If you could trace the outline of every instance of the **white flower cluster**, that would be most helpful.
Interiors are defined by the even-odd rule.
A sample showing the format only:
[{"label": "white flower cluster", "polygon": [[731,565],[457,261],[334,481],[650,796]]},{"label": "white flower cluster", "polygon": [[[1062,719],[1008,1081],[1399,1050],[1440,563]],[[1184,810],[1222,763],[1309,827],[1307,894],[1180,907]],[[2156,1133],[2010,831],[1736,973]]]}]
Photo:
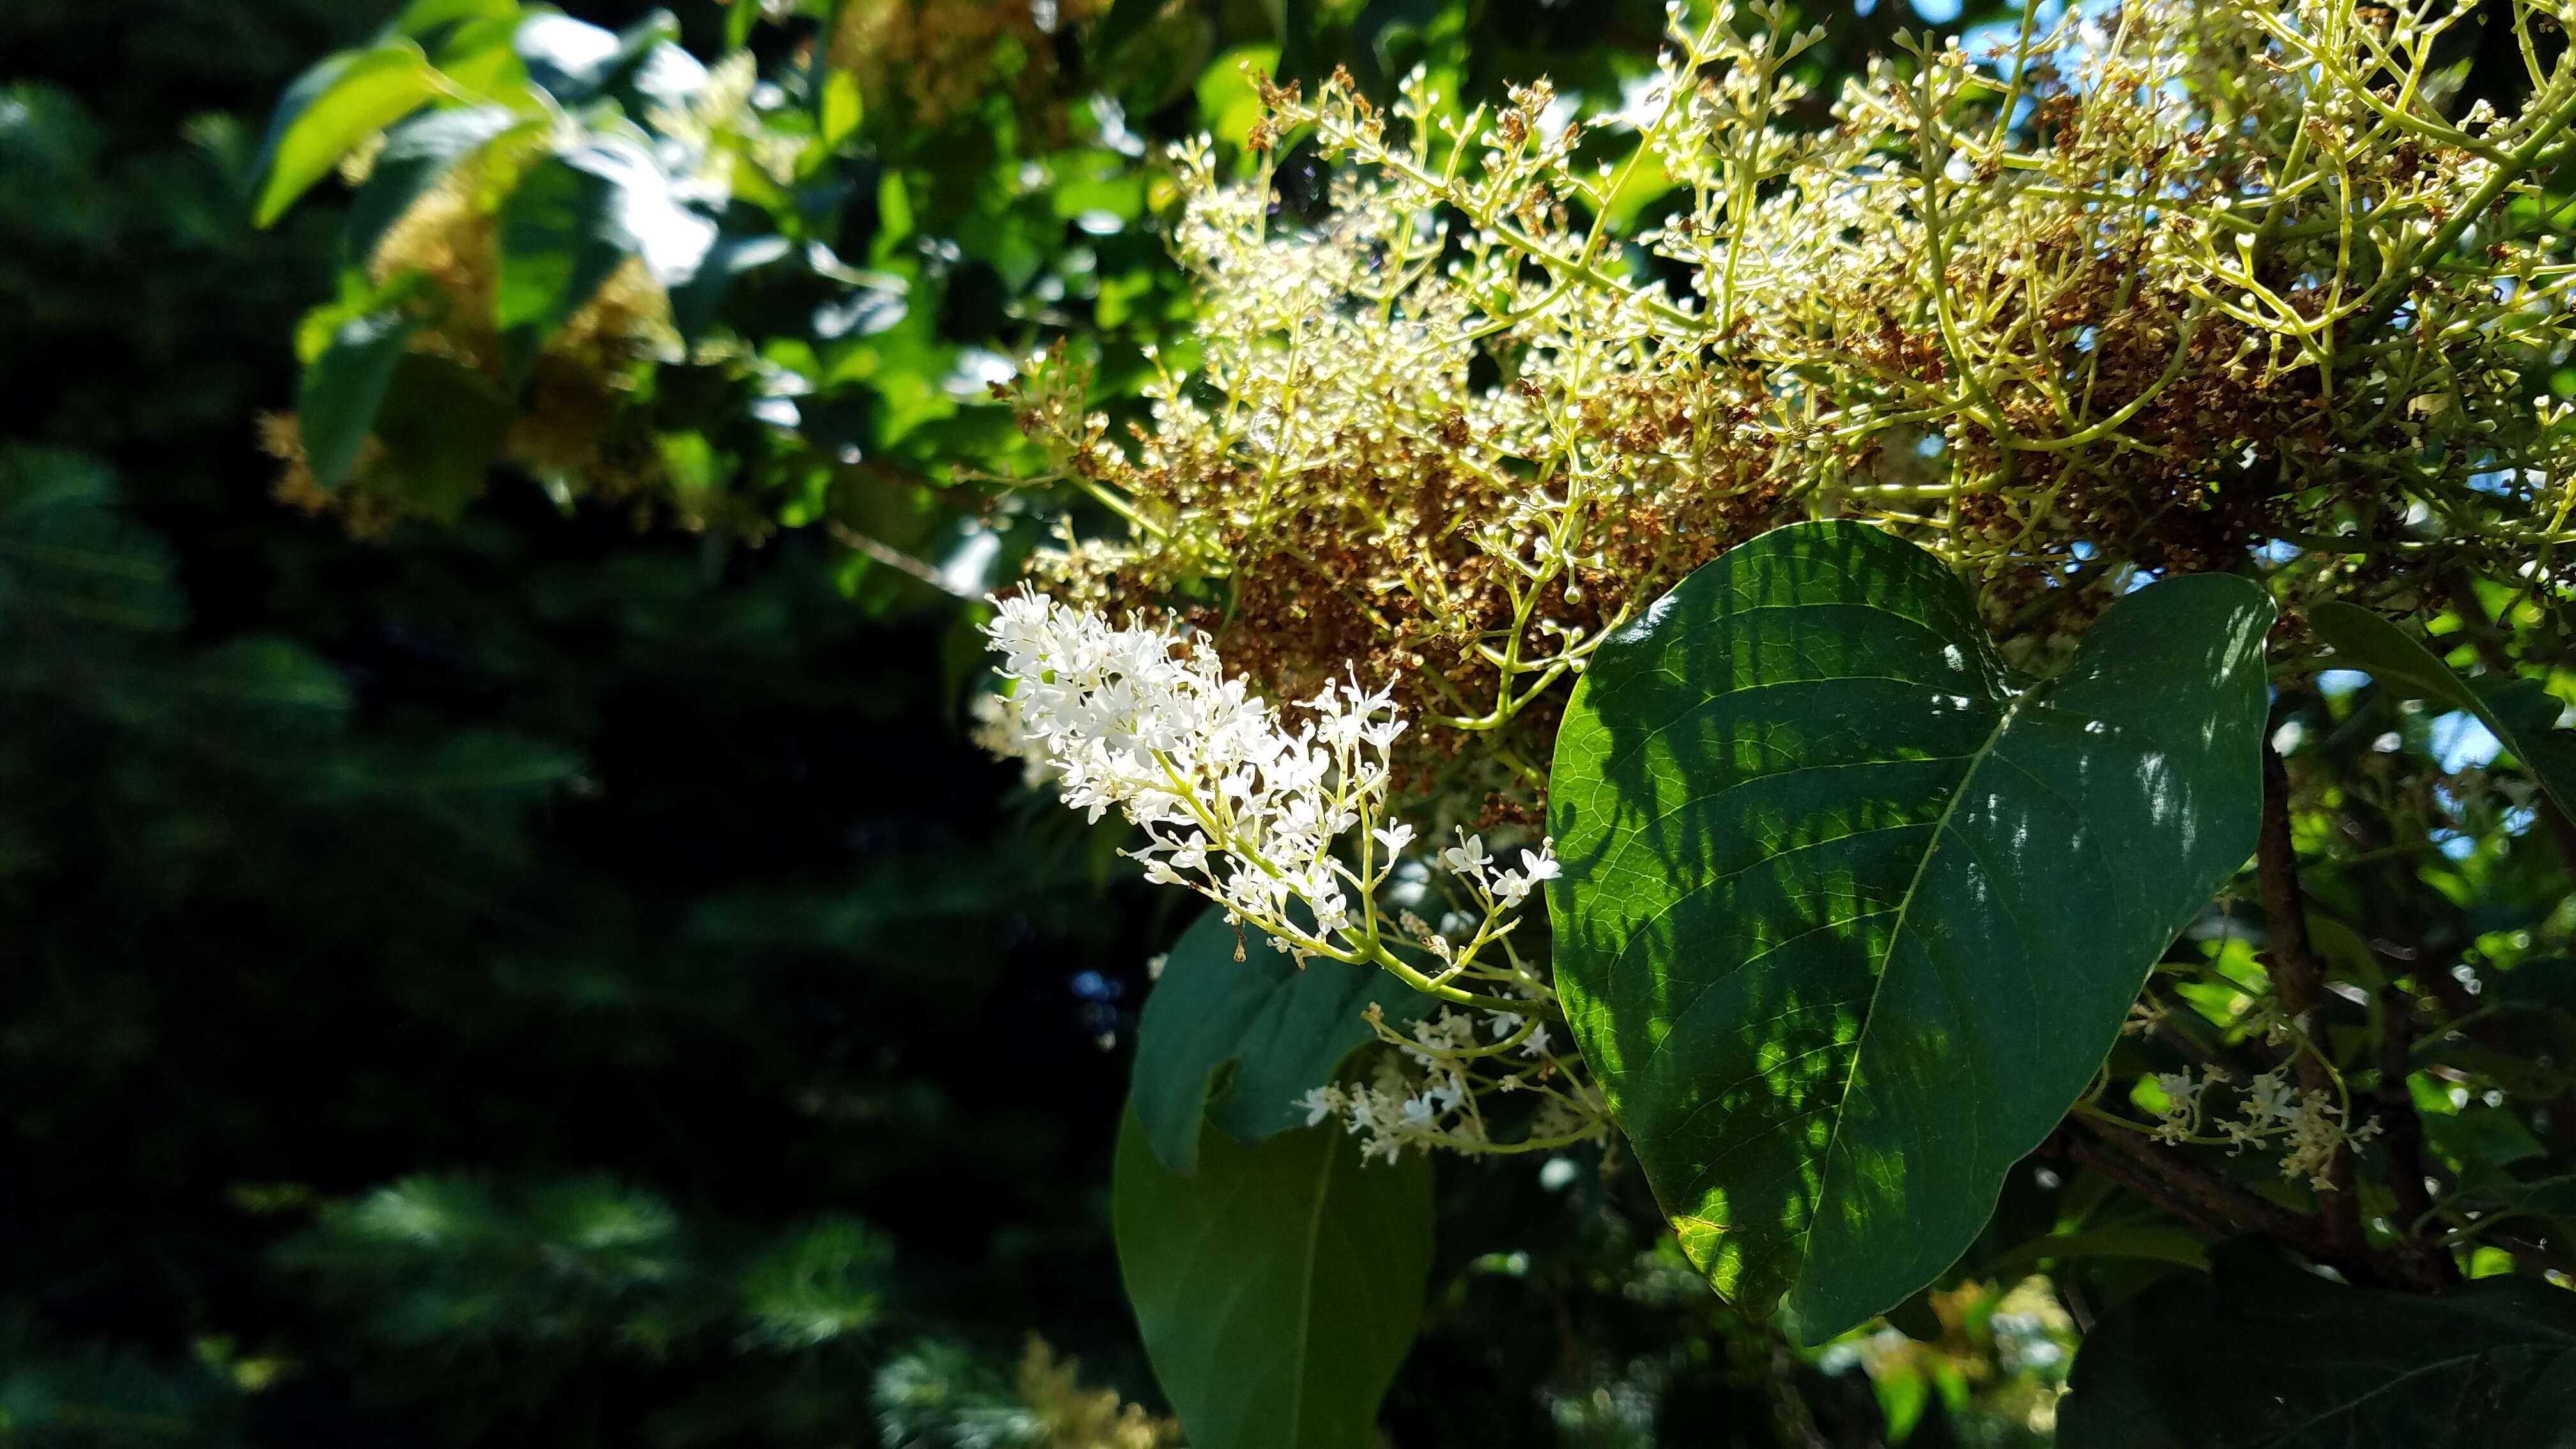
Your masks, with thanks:
[{"label": "white flower cluster", "polygon": [[[1521,851],[1518,869],[1500,869],[1480,839],[1463,833],[1442,858],[1481,912],[1462,943],[1407,916],[1400,924],[1437,963],[1436,975],[1417,971],[1389,951],[1376,901],[1415,835],[1413,826],[1385,818],[1389,749],[1405,728],[1388,691],[1336,685],[1303,703],[1306,720],[1291,731],[1271,704],[1225,674],[1206,636],[1185,640],[1145,626],[1115,626],[1096,613],[1027,590],[1002,598],[987,631],[1012,690],[986,737],[1055,777],[1065,801],[1096,819],[1115,806],[1144,831],[1148,843],[1130,852],[1153,881],[1189,886],[1267,934],[1285,953],[1381,966],[1444,999],[1478,1006],[1551,997],[1543,981],[1516,960],[1495,963],[1490,947],[1508,935],[1531,891],[1559,872],[1548,846]],[[1499,988],[1503,998],[1480,997],[1451,984],[1459,978]]]},{"label": "white flower cluster", "polygon": [[2237,1117],[2215,1122],[2216,1138],[2201,1138],[2206,1087],[2227,1080],[2217,1068],[2205,1068],[2197,1081],[2185,1073],[2158,1074],[2154,1079],[2168,1102],[2154,1135],[2171,1144],[2205,1139],[2230,1145],[2232,1155],[2250,1147],[2282,1142],[2287,1148],[2280,1167],[2285,1180],[2307,1175],[2312,1187],[2323,1192],[2335,1186],[2325,1174],[2338,1147],[2362,1142],[2378,1134],[2380,1124],[2374,1121],[2356,1130],[2348,1129],[2345,1110],[2321,1090],[2298,1091],[2289,1084],[2286,1065],[2252,1077],[2244,1086]]},{"label": "white flower cluster", "polygon": [[[1143,830],[1147,843],[1130,851],[1151,881],[1184,885],[1224,907],[1229,923],[1253,925],[1302,965],[1316,957],[1385,970],[1445,1003],[1431,1018],[1400,1032],[1371,1009],[1378,1036],[1398,1049],[1366,1084],[1320,1086],[1303,1100],[1313,1120],[1342,1117],[1370,1156],[1396,1157],[1406,1147],[1518,1153],[1604,1138],[1607,1107],[1574,1058],[1555,1054],[1553,988],[1515,949],[1511,935],[1530,896],[1560,871],[1546,840],[1506,863],[1465,830],[1438,857],[1459,888],[1436,928],[1406,909],[1387,920],[1378,897],[1418,898],[1426,874],[1403,861],[1415,828],[1387,817],[1388,751],[1405,727],[1387,692],[1336,685],[1300,706],[1304,718],[1293,730],[1239,679],[1227,679],[1205,635],[1185,640],[1141,625],[1115,626],[1094,612],[1027,591],[1000,599],[988,632],[1011,692],[987,712],[978,736],[997,753],[1025,761],[1033,781],[1052,778],[1066,802],[1098,819],[1114,807]],[[1480,1097],[1526,1093],[1511,1140],[1496,1142]]]},{"label": "white flower cluster", "polygon": [[[1369,1083],[1326,1084],[1300,1098],[1309,1126],[1339,1118],[1351,1134],[1365,1134],[1362,1156],[1395,1160],[1404,1149],[1443,1146],[1466,1151],[1535,1151],[1606,1140],[1609,1120],[1602,1096],[1554,1053],[1548,1029],[1537,1016],[1490,1010],[1480,1016],[1494,1040],[1478,1038],[1478,1016],[1444,1008],[1404,1033],[1371,1016],[1381,1039],[1398,1048],[1403,1060],[1382,1060]],[[1497,1149],[1479,1097],[1489,1092],[1533,1095],[1536,1103],[1521,1137]]]}]

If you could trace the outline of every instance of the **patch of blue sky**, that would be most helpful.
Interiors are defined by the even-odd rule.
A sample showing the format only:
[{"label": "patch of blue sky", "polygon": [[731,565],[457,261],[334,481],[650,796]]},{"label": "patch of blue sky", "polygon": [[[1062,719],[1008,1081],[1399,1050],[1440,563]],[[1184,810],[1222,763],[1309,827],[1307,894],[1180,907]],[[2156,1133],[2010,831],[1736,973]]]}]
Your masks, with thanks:
[{"label": "patch of blue sky", "polygon": [[2464,711],[2451,711],[2436,717],[2430,727],[2431,750],[2447,773],[2490,764],[2502,751],[2502,744],[2482,720]]}]

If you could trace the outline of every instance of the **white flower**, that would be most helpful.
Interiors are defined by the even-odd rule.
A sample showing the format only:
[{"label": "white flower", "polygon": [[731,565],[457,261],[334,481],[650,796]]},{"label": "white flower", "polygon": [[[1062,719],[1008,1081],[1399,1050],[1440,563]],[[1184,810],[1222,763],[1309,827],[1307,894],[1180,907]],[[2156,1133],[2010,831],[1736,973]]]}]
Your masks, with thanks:
[{"label": "white flower", "polygon": [[1466,833],[1462,827],[1459,831],[1461,844],[1444,850],[1441,857],[1444,865],[1455,874],[1480,882],[1492,858],[1488,855],[1481,837]]},{"label": "white flower", "polygon": [[1345,1106],[1344,1095],[1338,1087],[1327,1084],[1311,1089],[1293,1104],[1307,1110],[1306,1125],[1311,1127],[1343,1112]]},{"label": "white flower", "polygon": [[[1388,777],[1386,748],[1402,729],[1389,690],[1363,691],[1355,682],[1330,687],[1303,706],[1313,717],[1293,731],[1239,680],[1227,680],[1205,635],[1186,640],[1142,626],[1116,627],[1098,615],[1026,590],[996,600],[996,615],[986,630],[1011,690],[990,733],[1053,771],[1065,802],[1097,819],[1114,807],[1145,830],[1146,843],[1132,852],[1149,880],[1196,888],[1264,930],[1302,960],[1355,924],[1350,886],[1373,893],[1412,834],[1409,826],[1378,824]],[[1370,878],[1341,879],[1336,841],[1362,827],[1389,845],[1389,859]],[[1285,911],[1293,898],[1315,913],[1314,935],[1290,927]]]},{"label": "white flower", "polygon": [[1558,878],[1562,874],[1560,864],[1552,855],[1552,839],[1543,840],[1540,850],[1534,852],[1525,849],[1521,852],[1522,868],[1520,874],[1534,885]]},{"label": "white flower", "polygon": [[2279,1068],[2254,1077],[2248,1084],[2241,1112],[2258,1130],[2269,1123],[2289,1123],[2298,1112],[2294,1094]]}]

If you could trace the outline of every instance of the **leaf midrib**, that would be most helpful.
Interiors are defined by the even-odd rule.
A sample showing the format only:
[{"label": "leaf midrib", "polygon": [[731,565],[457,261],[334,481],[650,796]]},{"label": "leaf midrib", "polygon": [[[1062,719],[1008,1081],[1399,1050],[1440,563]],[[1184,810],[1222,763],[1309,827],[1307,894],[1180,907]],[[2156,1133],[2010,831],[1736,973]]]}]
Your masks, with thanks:
[{"label": "leaf midrib", "polygon": [[[1936,821],[1927,846],[1898,905],[1885,950],[1881,952],[1860,1031],[1855,1038],[1843,1088],[1835,1100],[1833,1125],[1820,1158],[1816,1200],[1798,1234],[1802,1249],[1811,1245],[1814,1225],[1822,1215],[1830,1187],[1840,1129],[1848,1117],[1848,1104],[1865,1050],[1870,1028],[1880,1016],[1877,1004],[1920,887],[1979,771],[1993,755],[2019,711],[2046,690],[2044,682],[2006,702],[1988,736],[1968,757],[1969,763]],[[1802,1254],[1796,1283],[1805,1283],[1809,1258]]]},{"label": "leaf midrib", "polygon": [[1338,1141],[1326,1134],[1323,1169],[1318,1175],[1307,1227],[1297,1323],[1297,1347],[1294,1359],[1298,1376],[1297,1391],[1292,1395],[1286,1443],[1292,1447],[1302,1445],[1302,1415],[1313,1366],[1308,1361],[1313,1315],[1313,1295],[1319,1268],[1319,1243],[1325,1205],[1340,1152]]}]

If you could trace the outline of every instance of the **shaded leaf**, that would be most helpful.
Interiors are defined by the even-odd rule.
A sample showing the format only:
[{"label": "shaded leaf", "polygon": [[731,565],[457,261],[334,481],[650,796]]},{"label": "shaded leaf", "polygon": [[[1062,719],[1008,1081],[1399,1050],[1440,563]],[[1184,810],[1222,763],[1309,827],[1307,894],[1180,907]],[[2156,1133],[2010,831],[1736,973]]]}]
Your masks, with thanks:
[{"label": "shaded leaf", "polygon": [[2333,664],[2366,672],[2390,694],[2426,700],[2470,712],[2486,724],[2505,748],[2528,768],[2561,809],[2576,812],[2576,732],[2557,727],[2567,707],[2535,680],[2490,674],[2463,678],[2407,632],[2370,610],[2341,600],[2317,603],[2308,614],[2311,631],[2334,650]]},{"label": "shaded leaf", "polygon": [[722,237],[714,241],[692,278],[670,290],[673,324],[684,340],[696,341],[710,326],[737,278],[782,259],[794,249],[789,239],[773,234]]},{"label": "shaded leaf", "polygon": [[397,364],[387,398],[376,419],[375,432],[387,449],[383,462],[369,473],[369,485],[399,496],[411,509],[434,519],[454,519],[482,490],[488,468],[499,454],[512,417],[506,401],[486,376],[447,357],[414,352],[404,354]]},{"label": "shaded leaf", "polygon": [[[2086,1340],[2074,1362],[2070,1393],[2060,1408],[2058,1442],[2062,1449],[2490,1449],[2510,1444],[2544,1449],[2576,1443],[2576,1295],[2527,1279],[2492,1277],[2432,1297],[2340,1286],[2286,1265],[2258,1245],[2238,1242],[2215,1250],[2213,1279],[2185,1274],[2158,1285],[2107,1318]],[[2221,1346],[2224,1362],[2213,1372],[2211,1346]]]},{"label": "shaded leaf", "polygon": [[2168,1263],[2203,1271],[2208,1266],[2207,1243],[2199,1234],[2182,1228],[2150,1223],[2039,1235],[2007,1249],[1976,1265],[1968,1276],[2011,1283],[2035,1270],[2043,1262],[2106,1258],[2119,1258]]},{"label": "shaded leaf", "polygon": [[[1305,1113],[1294,1100],[1330,1080],[1343,1059],[1374,1036],[1362,1012],[1376,1003],[1394,1023],[1420,1018],[1430,1001],[1381,971],[1320,960],[1301,970],[1256,929],[1229,927],[1221,909],[1210,907],[1176,942],[1140,1015],[1131,1096],[1137,1119],[1161,1164],[1184,1177],[1195,1173],[1202,1118],[1239,1142],[1253,1143],[1303,1124]],[[1232,1065],[1231,1085],[1211,1102],[1218,1075]],[[1240,941],[1245,961],[1234,960]]]},{"label": "shaded leaf", "polygon": [[335,330],[328,347],[305,368],[299,394],[298,418],[307,465],[317,485],[326,490],[337,488],[356,466],[406,348],[419,323],[401,312],[379,311],[348,319]]},{"label": "shaded leaf", "polygon": [[330,170],[352,146],[429,102],[437,93],[437,76],[416,44],[400,39],[366,51],[344,52],[327,58],[306,72],[284,95],[275,113],[257,165],[258,183],[254,214],[258,224],[265,227]]},{"label": "shaded leaf", "polygon": [[1114,1182],[1114,1229],[1122,1274],[1149,1358],[1195,1449],[1365,1449],[1372,1441],[1377,1407],[1408,1349],[1421,1313],[1431,1250],[1431,1168],[1425,1158],[1362,1166],[1352,1137],[1331,1128],[1303,1129],[1246,1147],[1211,1129],[1202,1138],[1196,1177],[1174,1175],[1159,1164],[1132,1109],[1122,1122]]},{"label": "shaded leaf", "polygon": [[714,224],[676,202],[667,178],[641,148],[622,141],[599,140],[543,158],[530,166],[499,209],[500,257],[495,293],[495,324],[508,339],[512,364],[522,367],[630,259],[639,259],[664,286],[679,285],[695,274],[715,238]]},{"label": "shaded leaf", "polygon": [[1759,1312],[1785,1297],[1796,1331],[1817,1342],[1897,1303],[1968,1248],[2012,1167],[2052,1129],[2103,1060],[2154,959],[2250,853],[2256,833],[2262,639],[2273,609],[2252,584],[2218,575],[2171,580],[2127,597],[2101,617],[2066,672],[2034,685],[2010,678],[1963,585],[1931,555],[1875,528],[1836,521],[1779,528],[1707,565],[1600,647],[1568,709],[1551,776],[1550,819],[1566,874],[1550,890],[1556,959],[1570,1022],[1686,1251],[1727,1296]]},{"label": "shaded leaf", "polygon": [[1103,59],[1115,52],[1125,41],[1142,32],[1164,8],[1164,0],[1113,0],[1108,12],[1092,33],[1092,54]]}]

